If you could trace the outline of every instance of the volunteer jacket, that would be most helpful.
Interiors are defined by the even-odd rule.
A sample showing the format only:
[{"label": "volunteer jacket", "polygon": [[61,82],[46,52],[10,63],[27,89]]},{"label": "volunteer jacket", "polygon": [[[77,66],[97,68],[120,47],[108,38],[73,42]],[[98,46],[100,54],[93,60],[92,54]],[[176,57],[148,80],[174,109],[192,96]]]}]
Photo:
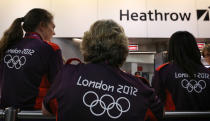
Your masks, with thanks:
[{"label": "volunteer jacket", "polygon": [[6,50],[3,57],[1,60],[0,70],[1,92],[0,108],[5,108],[11,106],[17,108],[31,110],[37,109],[41,109],[42,98],[46,95],[47,91],[51,84],[54,80],[55,76],[62,66],[63,64],[61,52],[60,48],[56,44],[42,40],[41,36],[39,34],[32,32],[29,33],[26,33],[24,38],[14,45],[13,45]]}]

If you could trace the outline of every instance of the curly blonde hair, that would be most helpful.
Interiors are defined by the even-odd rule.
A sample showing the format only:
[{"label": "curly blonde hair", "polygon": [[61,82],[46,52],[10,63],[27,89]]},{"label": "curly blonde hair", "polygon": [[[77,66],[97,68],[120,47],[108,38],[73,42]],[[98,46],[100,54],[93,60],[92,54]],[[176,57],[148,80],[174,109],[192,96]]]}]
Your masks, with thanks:
[{"label": "curly blonde hair", "polygon": [[117,67],[121,67],[125,61],[128,54],[128,40],[126,36],[122,27],[112,20],[98,20],[90,27],[89,31],[85,32],[83,38],[83,40],[81,44],[81,50],[82,54],[84,57],[84,61],[88,63],[108,62],[108,64]]}]

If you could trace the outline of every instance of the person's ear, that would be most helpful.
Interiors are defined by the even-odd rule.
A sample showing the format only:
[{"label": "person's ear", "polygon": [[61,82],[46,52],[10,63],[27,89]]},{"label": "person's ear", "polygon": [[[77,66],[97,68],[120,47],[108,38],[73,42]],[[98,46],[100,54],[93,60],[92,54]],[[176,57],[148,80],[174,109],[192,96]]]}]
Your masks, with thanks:
[{"label": "person's ear", "polygon": [[46,24],[44,22],[40,22],[38,28],[39,26],[40,31],[43,32],[45,27],[46,27]]},{"label": "person's ear", "polygon": [[40,26],[45,27],[46,27],[46,23],[42,21],[40,22]]}]

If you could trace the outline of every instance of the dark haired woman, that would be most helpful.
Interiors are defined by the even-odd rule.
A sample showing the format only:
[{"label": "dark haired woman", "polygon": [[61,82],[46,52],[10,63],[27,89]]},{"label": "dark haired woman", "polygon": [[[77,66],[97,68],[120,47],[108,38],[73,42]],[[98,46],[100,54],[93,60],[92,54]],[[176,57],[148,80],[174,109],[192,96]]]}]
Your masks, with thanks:
[{"label": "dark haired woman", "polygon": [[64,67],[58,74],[55,82],[47,95],[44,100],[43,104],[43,110],[44,114],[54,113],[49,104],[51,100],[58,100],[58,110],[57,117],[58,121],[85,121],[83,120],[92,121],[143,121],[146,116],[148,109],[148,112],[152,110],[156,118],[161,118],[162,114],[162,107],[158,99],[154,94],[154,91],[148,85],[143,83],[140,79],[130,74],[124,72],[119,69],[125,61],[128,54],[128,40],[126,36],[122,27],[115,22],[111,20],[97,20],[90,28],[90,30],[85,33],[83,39],[81,46],[81,50],[85,60],[85,64],[81,63],[77,65],[67,64]]},{"label": "dark haired woman", "polygon": [[201,55],[199,50],[197,46],[196,40],[192,34],[186,31],[178,31],[172,35],[169,41],[169,52],[168,59],[169,57],[169,62],[162,65],[156,69],[154,77],[152,82],[152,86],[156,89],[157,94],[158,94],[165,105],[165,110],[178,110],[186,111],[195,110],[199,111],[204,110],[210,110],[210,104],[209,106],[210,97],[206,95],[210,95],[210,71],[202,65],[201,60]]},{"label": "dark haired woman", "polygon": [[[61,50],[57,45],[50,42],[49,41],[55,33],[54,32],[55,27],[52,14],[47,11],[43,9],[36,8],[29,11],[24,17],[15,19],[10,28],[6,31],[1,39],[0,44],[0,56],[1,60],[0,65],[1,96],[0,107],[5,108],[11,106],[15,108],[26,109],[32,110],[33,109],[41,109],[41,102],[47,91],[47,89],[53,81],[56,74],[62,65],[62,61]],[[23,38],[23,30],[26,32]]]}]

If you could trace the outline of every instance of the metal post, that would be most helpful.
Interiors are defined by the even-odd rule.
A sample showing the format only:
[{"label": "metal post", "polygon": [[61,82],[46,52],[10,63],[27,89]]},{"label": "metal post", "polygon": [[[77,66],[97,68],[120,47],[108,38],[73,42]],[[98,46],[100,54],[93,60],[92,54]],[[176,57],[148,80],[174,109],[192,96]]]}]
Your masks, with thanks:
[{"label": "metal post", "polygon": [[9,107],[5,109],[5,121],[15,121],[17,114],[17,110],[11,107]]}]

